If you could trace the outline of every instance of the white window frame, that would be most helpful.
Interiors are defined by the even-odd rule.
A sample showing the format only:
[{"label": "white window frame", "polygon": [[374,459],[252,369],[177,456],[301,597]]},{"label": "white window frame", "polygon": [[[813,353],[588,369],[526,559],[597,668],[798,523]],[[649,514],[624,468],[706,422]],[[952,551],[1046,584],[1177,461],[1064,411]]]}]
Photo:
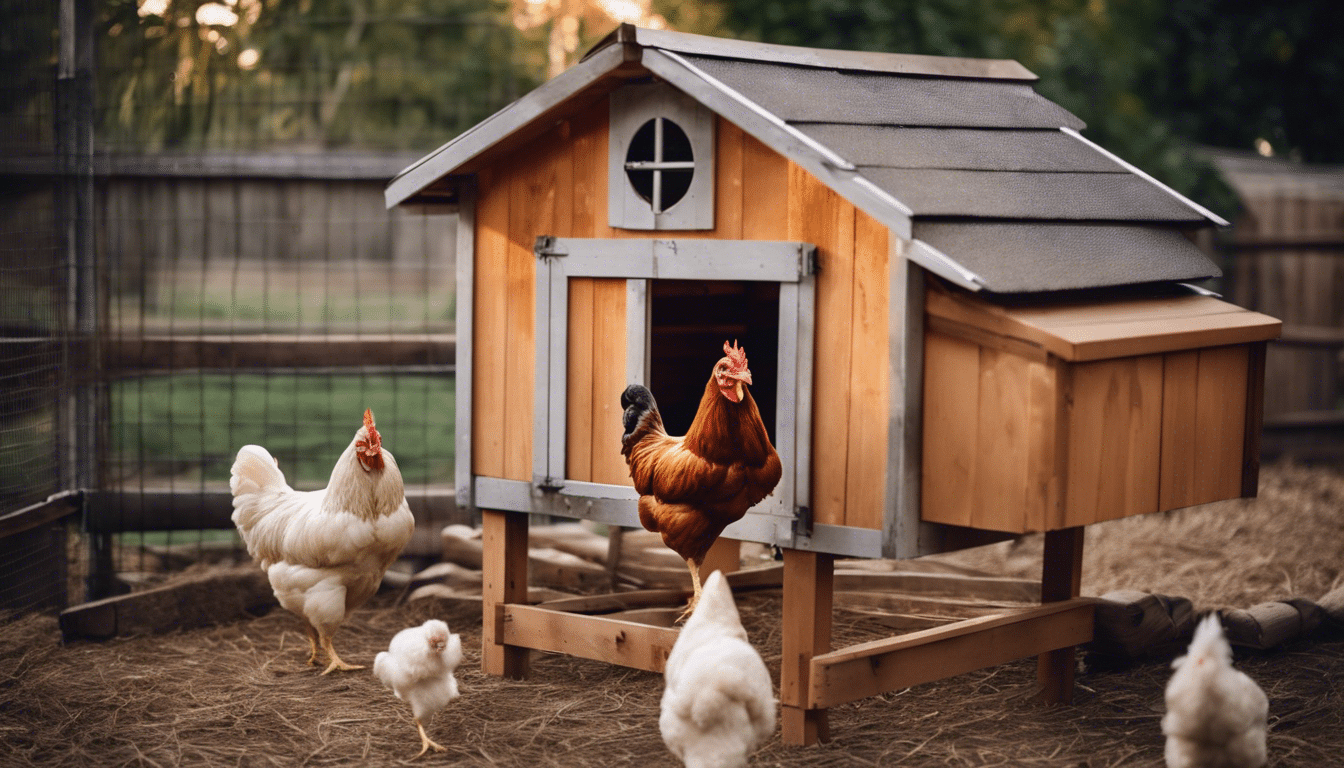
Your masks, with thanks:
[{"label": "white window frame", "polygon": [[773,493],[723,532],[726,537],[796,548],[809,538],[810,463],[815,246],[799,242],[699,240],[617,240],[540,237],[537,244],[536,313],[536,349],[533,482],[474,477],[476,504],[482,508],[541,513],[638,528],[637,495],[633,487],[571,480],[563,476],[566,460],[568,309],[569,278],[578,277],[627,279],[627,377],[631,383],[646,383],[649,361],[649,279],[770,281],[779,283],[779,326],[775,445],[785,472]]},{"label": "white window frame", "polygon": [[[610,107],[608,171],[608,225],[615,228],[639,230],[708,230],[714,228],[714,192],[715,120],[713,112],[686,94],[663,82],[627,84],[610,95]],[[630,143],[639,129],[650,120],[659,120],[658,131],[668,119],[678,125],[687,135],[693,151],[693,176],[686,194],[666,210],[656,210],[659,206],[641,197],[628,179],[626,158]],[[684,168],[683,164],[656,163],[643,166],[651,169]],[[658,185],[655,179],[654,196],[658,197]]]}]

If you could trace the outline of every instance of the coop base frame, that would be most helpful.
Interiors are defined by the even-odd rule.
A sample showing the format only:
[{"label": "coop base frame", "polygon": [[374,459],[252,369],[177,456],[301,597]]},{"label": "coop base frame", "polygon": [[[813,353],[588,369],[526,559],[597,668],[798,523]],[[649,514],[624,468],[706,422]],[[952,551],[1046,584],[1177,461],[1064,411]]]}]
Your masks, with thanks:
[{"label": "coop base frame", "polygon": [[[782,639],[780,686],[782,740],[785,744],[803,746],[829,740],[827,707],[1036,655],[1038,659],[1039,699],[1045,703],[1068,703],[1072,695],[1076,646],[1093,639],[1094,600],[1080,597],[1083,527],[1047,532],[1042,570],[1041,605],[963,621],[832,651],[830,647],[835,555],[792,549],[784,549]],[[531,650],[549,651],[661,673],[678,635],[676,629],[527,605],[528,517],[526,513],[482,510],[483,568],[483,672],[518,680],[527,677]],[[737,570],[738,544],[720,539],[703,572]]]}]

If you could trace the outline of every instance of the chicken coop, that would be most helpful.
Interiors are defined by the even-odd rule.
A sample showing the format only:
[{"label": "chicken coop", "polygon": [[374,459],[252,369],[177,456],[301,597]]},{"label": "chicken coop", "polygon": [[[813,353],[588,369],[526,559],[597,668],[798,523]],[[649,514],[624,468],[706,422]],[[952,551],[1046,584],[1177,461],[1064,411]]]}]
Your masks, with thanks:
[{"label": "chicken coop", "polygon": [[[458,211],[456,500],[481,512],[484,530],[484,668],[493,674],[525,675],[528,649],[557,651],[660,672],[676,630],[528,606],[526,548],[529,513],[639,527],[635,494],[621,452],[623,388],[642,382],[656,395],[670,434],[684,433],[723,341],[736,339],[752,356],[753,393],[784,469],[775,492],[722,535],[783,549],[783,736],[796,745],[826,738],[826,707],[1019,658],[1038,656],[1046,700],[1068,700],[1075,646],[1092,638],[1092,602],[1079,596],[1083,528],[1090,523],[1256,494],[1265,342],[1278,334],[1279,321],[1232,305],[1189,283],[1220,274],[1192,234],[1226,222],[1083,137],[1083,122],[1033,91],[1034,75],[1015,62],[822,50],[741,42],[622,25],[570,69],[403,170],[386,188],[387,205],[440,205]],[[834,558],[907,558],[968,547],[1028,532],[1046,533],[1040,606],[841,649],[829,647]],[[710,555],[727,570],[737,558]]]}]

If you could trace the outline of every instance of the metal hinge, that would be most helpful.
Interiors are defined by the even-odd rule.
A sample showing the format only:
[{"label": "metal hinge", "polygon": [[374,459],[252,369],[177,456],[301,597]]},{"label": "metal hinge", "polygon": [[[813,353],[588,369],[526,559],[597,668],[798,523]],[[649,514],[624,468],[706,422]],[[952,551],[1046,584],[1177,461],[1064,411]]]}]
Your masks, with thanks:
[{"label": "metal hinge", "polygon": [[557,243],[557,237],[549,235],[538,235],[534,245],[534,253],[539,258],[552,258],[566,255],[565,253],[557,251],[556,247]]},{"label": "metal hinge", "polygon": [[799,506],[795,508],[795,514],[792,524],[792,530],[795,538],[799,537],[810,538],[813,532],[813,514],[810,506]]},{"label": "metal hinge", "polygon": [[802,276],[818,274],[820,266],[817,257],[817,247],[813,244],[803,242],[800,246],[800,272]]},{"label": "metal hinge", "polygon": [[564,488],[564,480],[551,477],[544,478],[534,478],[534,485],[537,490],[548,493],[554,493],[558,492]]}]

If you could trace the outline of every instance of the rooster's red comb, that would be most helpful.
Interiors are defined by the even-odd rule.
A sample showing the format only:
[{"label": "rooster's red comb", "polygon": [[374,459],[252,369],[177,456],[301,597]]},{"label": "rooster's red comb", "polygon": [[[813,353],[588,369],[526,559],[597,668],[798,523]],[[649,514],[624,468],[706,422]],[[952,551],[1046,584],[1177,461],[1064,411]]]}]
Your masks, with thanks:
[{"label": "rooster's red comb", "polygon": [[744,348],[738,347],[735,339],[731,344],[726,340],[723,348],[726,356],[730,362],[730,367],[733,372],[740,373],[747,370],[747,360]]},{"label": "rooster's red comb", "polygon": [[374,418],[371,409],[367,408],[363,416],[363,422],[364,426],[371,429],[375,427]]}]

